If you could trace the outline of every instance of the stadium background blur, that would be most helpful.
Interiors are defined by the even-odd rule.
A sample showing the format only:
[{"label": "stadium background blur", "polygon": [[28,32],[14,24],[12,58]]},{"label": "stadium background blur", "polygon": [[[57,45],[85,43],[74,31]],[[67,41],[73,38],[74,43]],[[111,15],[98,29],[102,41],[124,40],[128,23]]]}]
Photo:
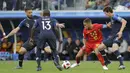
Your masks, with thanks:
[{"label": "stadium background blur", "polygon": [[[65,23],[65,27],[67,28],[62,29],[63,39],[63,43],[61,48],[59,49],[57,49],[60,55],[60,58],[63,60],[74,60],[75,58],[75,56],[79,49],[82,45],[82,38],[83,38],[82,34],[83,28],[82,21],[87,17],[91,18],[94,24],[95,23],[100,23],[104,24],[110,20],[103,14],[102,9],[106,6],[111,6],[115,11],[116,9],[116,14],[118,14],[127,20],[128,22],[123,35],[124,38],[127,42],[129,46],[130,44],[130,21],[129,11],[130,7],[130,0],[0,0],[0,21],[7,35],[12,29],[14,25],[15,28],[18,24],[19,24],[21,20],[25,18],[25,15],[23,11],[25,7],[31,7],[34,11],[34,15],[40,15],[40,11],[44,10],[45,9],[50,9],[51,11],[52,17],[56,18],[60,23]],[[17,60],[18,58],[17,59],[18,54],[17,53],[24,41],[25,42],[27,39],[28,35],[28,31],[26,31],[26,28],[22,28],[24,29],[21,29],[17,35],[16,34],[17,41],[16,40],[14,41],[14,37],[13,36],[8,39],[4,40],[0,47],[0,59],[3,60]],[[35,49],[30,52],[29,52],[25,55],[25,59],[28,60],[35,60]],[[124,60],[130,60],[130,49],[129,49],[125,52],[121,54],[124,56]],[[104,39],[107,38],[110,32],[110,29],[103,29],[102,32],[103,30]],[[96,56],[93,54],[91,54],[88,58],[87,60],[97,60]],[[110,54],[108,55],[111,60],[116,60],[116,57],[111,55],[113,55],[114,54]],[[51,59],[45,57],[43,51],[42,59],[45,61]],[[0,36],[2,39],[2,32]],[[17,45],[14,44],[16,41]],[[17,47],[16,48],[16,49],[13,48]],[[68,44],[67,42],[68,40]],[[15,52],[16,50],[16,54]]]}]

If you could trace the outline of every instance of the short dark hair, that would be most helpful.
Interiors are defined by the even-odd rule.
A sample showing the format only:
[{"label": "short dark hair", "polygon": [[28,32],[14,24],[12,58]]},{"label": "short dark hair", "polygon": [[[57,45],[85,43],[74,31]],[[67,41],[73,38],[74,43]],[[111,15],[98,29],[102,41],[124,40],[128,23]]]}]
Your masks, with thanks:
[{"label": "short dark hair", "polygon": [[43,16],[50,16],[50,10],[44,10],[43,12]]},{"label": "short dark hair", "polygon": [[91,23],[92,22],[91,19],[87,18],[85,20],[84,18],[83,24],[86,23]]},{"label": "short dark hair", "polygon": [[103,12],[108,12],[113,13],[113,9],[110,7],[105,7],[103,10]]},{"label": "short dark hair", "polygon": [[32,8],[24,8],[24,10],[25,12],[29,10],[32,10]]}]

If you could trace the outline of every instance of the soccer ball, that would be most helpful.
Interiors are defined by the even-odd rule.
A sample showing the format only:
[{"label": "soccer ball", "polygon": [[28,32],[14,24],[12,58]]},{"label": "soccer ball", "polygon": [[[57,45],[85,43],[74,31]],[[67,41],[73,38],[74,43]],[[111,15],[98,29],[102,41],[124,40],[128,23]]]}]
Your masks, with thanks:
[{"label": "soccer ball", "polygon": [[67,61],[63,61],[62,66],[64,69],[69,69],[71,65],[71,63],[70,62],[66,60]]}]

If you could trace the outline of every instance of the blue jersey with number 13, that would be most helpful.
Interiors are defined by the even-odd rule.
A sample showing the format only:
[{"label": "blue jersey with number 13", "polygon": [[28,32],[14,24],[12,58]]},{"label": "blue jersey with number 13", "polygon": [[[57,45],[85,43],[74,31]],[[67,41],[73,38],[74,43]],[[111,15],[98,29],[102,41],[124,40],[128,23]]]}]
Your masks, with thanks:
[{"label": "blue jersey with number 13", "polygon": [[45,37],[51,37],[55,38],[55,34],[54,34],[53,30],[56,26],[56,22],[58,22],[54,19],[49,17],[44,17],[40,18],[36,21],[35,26],[35,27],[39,27],[40,29],[40,34],[39,37],[40,35],[39,39],[40,38],[47,36]]}]

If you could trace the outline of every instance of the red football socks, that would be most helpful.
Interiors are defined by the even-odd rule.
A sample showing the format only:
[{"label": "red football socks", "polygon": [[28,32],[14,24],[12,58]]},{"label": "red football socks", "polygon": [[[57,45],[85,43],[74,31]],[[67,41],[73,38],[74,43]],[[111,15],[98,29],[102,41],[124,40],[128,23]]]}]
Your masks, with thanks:
[{"label": "red football socks", "polygon": [[105,64],[104,63],[104,59],[100,53],[97,55],[97,56],[103,67]]}]

